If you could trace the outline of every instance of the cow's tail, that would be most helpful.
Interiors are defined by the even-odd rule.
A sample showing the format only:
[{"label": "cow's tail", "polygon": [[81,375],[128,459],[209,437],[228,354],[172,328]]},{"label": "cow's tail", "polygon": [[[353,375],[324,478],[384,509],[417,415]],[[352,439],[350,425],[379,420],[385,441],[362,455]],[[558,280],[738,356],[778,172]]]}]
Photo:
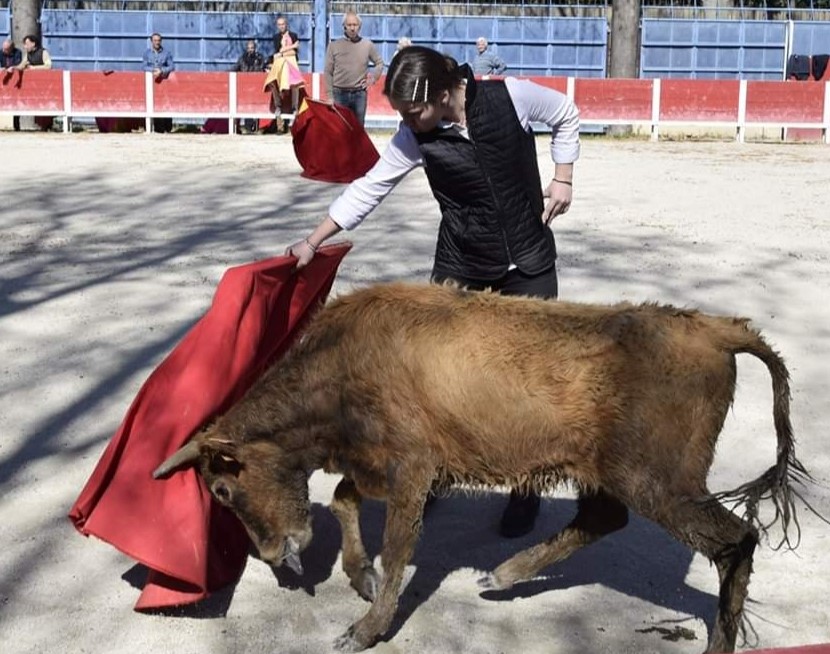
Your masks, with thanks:
[{"label": "cow's tail", "polygon": [[[743,517],[754,525],[764,536],[768,536],[769,528],[780,522],[783,535],[774,547],[793,549],[800,543],[801,531],[797,516],[795,503],[797,499],[810,511],[825,522],[829,522],[805,500],[799,488],[814,480],[795,454],[795,443],[790,417],[790,396],[789,373],[781,356],[770,347],[757,330],[750,327],[748,320],[736,319],[731,321],[731,328],[722,331],[724,349],[734,354],[745,353],[755,356],[765,364],[771,376],[773,393],[773,417],[777,440],[777,454],[776,463],[755,480],[748,482],[733,490],[713,494],[710,499],[730,505],[733,510],[743,508]],[[759,503],[763,500],[769,500],[774,508],[774,514],[767,521],[759,516]]]}]

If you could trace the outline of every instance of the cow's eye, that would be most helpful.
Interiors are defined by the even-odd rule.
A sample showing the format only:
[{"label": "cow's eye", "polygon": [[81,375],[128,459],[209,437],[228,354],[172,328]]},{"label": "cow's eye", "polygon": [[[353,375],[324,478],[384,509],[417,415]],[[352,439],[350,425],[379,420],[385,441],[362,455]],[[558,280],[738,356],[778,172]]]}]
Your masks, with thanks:
[{"label": "cow's eye", "polygon": [[232,498],[232,494],[231,490],[225,482],[221,480],[218,480],[213,483],[212,490],[213,495],[223,504],[229,504]]}]

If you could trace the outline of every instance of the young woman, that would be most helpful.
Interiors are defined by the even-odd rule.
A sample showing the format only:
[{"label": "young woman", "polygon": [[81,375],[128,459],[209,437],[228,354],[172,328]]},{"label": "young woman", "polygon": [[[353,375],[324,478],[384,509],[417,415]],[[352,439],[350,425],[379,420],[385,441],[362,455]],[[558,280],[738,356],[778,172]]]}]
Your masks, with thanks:
[{"label": "young woman", "polygon": [[[548,225],[553,218],[568,211],[572,200],[573,165],[579,155],[579,121],[577,108],[566,95],[531,82],[509,77],[503,80],[476,81],[469,67],[426,47],[410,46],[396,54],[387,73],[384,92],[393,108],[400,113],[403,121],[378,163],[365,176],[350,184],[329,208],[329,215],[306,237],[286,250],[298,258],[298,268],[308,264],[322,242],[342,230],[355,229],[409,171],[422,165],[442,213],[431,280],[438,282],[451,280],[476,291],[489,288],[502,293],[555,299],[558,293],[555,243]],[[501,522],[501,534],[510,537],[522,536],[533,528],[540,498],[513,493]],[[543,192],[531,123],[546,123],[552,129],[551,152],[555,172]]]}]

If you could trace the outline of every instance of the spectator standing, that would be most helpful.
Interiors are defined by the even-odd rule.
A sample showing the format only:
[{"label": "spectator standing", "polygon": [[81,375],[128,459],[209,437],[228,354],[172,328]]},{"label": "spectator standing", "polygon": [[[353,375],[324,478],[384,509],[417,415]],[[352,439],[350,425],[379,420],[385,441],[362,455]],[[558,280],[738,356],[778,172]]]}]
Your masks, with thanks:
[{"label": "spectator standing", "polygon": [[[392,108],[402,116],[401,124],[377,164],[365,176],[351,183],[329,208],[328,215],[307,237],[287,248],[302,267],[311,260],[321,243],[341,230],[356,228],[411,170],[422,166],[441,211],[432,277],[435,282],[453,281],[472,290],[491,289],[499,293],[555,299],[558,293],[555,243],[549,224],[552,219],[567,212],[572,202],[573,165],[580,153],[578,109],[566,95],[526,80],[509,77],[503,80],[476,81],[470,67],[427,47],[409,46],[392,59],[383,90]],[[501,524],[501,533],[508,537],[519,537],[532,529],[539,509],[539,496],[513,491]],[[534,135],[530,126],[534,122],[546,123],[552,130],[551,153],[555,169],[551,181],[543,187],[538,167]]]},{"label": "spectator standing", "polygon": [[[327,48],[325,62],[325,79],[328,96],[334,103],[345,106],[352,110],[361,125],[364,124],[367,102],[367,89],[381,77],[383,70],[384,62],[373,42],[360,36],[361,20],[355,12],[347,12],[343,19],[344,37],[331,42]],[[374,75],[368,70],[369,61],[374,64]]]},{"label": "spectator standing", "polygon": [[145,72],[152,72],[155,81],[159,82],[163,79],[167,78],[175,68],[172,53],[164,48],[162,36],[158,33],[153,33],[150,38],[151,42],[151,47],[146,50],[143,56],[143,67]]},{"label": "spectator standing", "polygon": [[300,45],[299,36],[289,29],[288,19],[284,16],[280,16],[276,19],[277,33],[274,37],[274,53],[269,73],[266,79],[265,86],[271,88],[278,129],[284,132],[288,130],[289,122],[281,119],[282,108],[286,99],[286,94],[290,94],[290,113],[296,113],[299,105],[300,90],[304,87],[305,83],[301,73],[297,59]]},{"label": "spectator standing", "polygon": [[[9,75],[21,65],[23,56],[21,50],[15,46],[14,42],[10,39],[5,39],[2,44],[2,53],[0,53],[0,69],[2,69],[7,79]],[[20,131],[20,116],[12,116],[12,123],[14,131]]]},{"label": "spectator standing", "polygon": [[477,39],[476,46],[478,53],[473,62],[472,67],[474,74],[479,75],[501,75],[506,71],[507,67],[506,63],[494,53],[489,50],[489,45],[487,39],[482,36]]},{"label": "spectator standing", "polygon": [[[143,56],[143,68],[145,72],[152,72],[155,83],[160,83],[170,75],[175,69],[173,57],[171,52],[163,47],[163,41],[162,36],[158,33],[153,33],[150,38],[151,46],[145,52]],[[153,118],[154,131],[162,133],[172,132],[173,122],[172,118]]]},{"label": "spectator standing", "polygon": [[[16,69],[21,71],[30,70],[48,70],[52,68],[52,61],[49,52],[42,46],[39,38],[34,35],[26,35],[23,41],[23,53],[21,62],[17,65]],[[44,131],[50,131],[53,121],[53,116],[34,116],[34,123]]]},{"label": "spectator standing", "polygon": [[49,52],[41,46],[40,41],[35,35],[26,35],[23,41],[24,51],[21,63],[16,67],[20,70],[35,69],[52,69],[52,62]]},{"label": "spectator standing", "polygon": [[297,60],[300,44],[298,34],[290,30],[287,17],[281,15],[276,18],[277,33],[273,36],[274,53],[274,57],[279,56],[293,58],[294,62],[298,68]]},{"label": "spectator standing", "polygon": [[406,36],[403,36],[398,39],[396,51],[393,55],[393,57],[397,55],[403,49],[412,45],[412,42],[410,38]]},{"label": "spectator standing", "polygon": [[9,73],[18,68],[22,62],[23,56],[21,50],[15,46],[14,42],[10,39],[5,39],[2,43],[2,55],[0,55],[0,68],[2,68],[4,72]]}]

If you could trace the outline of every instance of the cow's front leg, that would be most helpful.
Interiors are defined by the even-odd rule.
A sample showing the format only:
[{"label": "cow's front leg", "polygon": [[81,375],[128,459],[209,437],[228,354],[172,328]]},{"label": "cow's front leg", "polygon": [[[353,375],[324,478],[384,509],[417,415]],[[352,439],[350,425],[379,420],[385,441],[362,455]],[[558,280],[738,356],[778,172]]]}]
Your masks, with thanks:
[{"label": "cow's front leg", "polygon": [[391,465],[388,476],[389,484],[387,504],[387,513],[381,557],[384,571],[377,598],[366,615],[350,627],[348,631],[335,641],[335,647],[340,651],[357,652],[373,645],[389,628],[396,610],[404,571],[407,564],[411,559],[421,529],[424,503],[435,476],[436,466],[426,457],[411,456],[411,459]]},{"label": "cow's front leg", "polygon": [[376,599],[380,581],[380,576],[373,566],[366,553],[361,534],[359,520],[359,514],[362,498],[353,481],[344,477],[336,487],[330,508],[340,524],[342,535],[342,566],[352,585],[365,600],[372,601]]}]

